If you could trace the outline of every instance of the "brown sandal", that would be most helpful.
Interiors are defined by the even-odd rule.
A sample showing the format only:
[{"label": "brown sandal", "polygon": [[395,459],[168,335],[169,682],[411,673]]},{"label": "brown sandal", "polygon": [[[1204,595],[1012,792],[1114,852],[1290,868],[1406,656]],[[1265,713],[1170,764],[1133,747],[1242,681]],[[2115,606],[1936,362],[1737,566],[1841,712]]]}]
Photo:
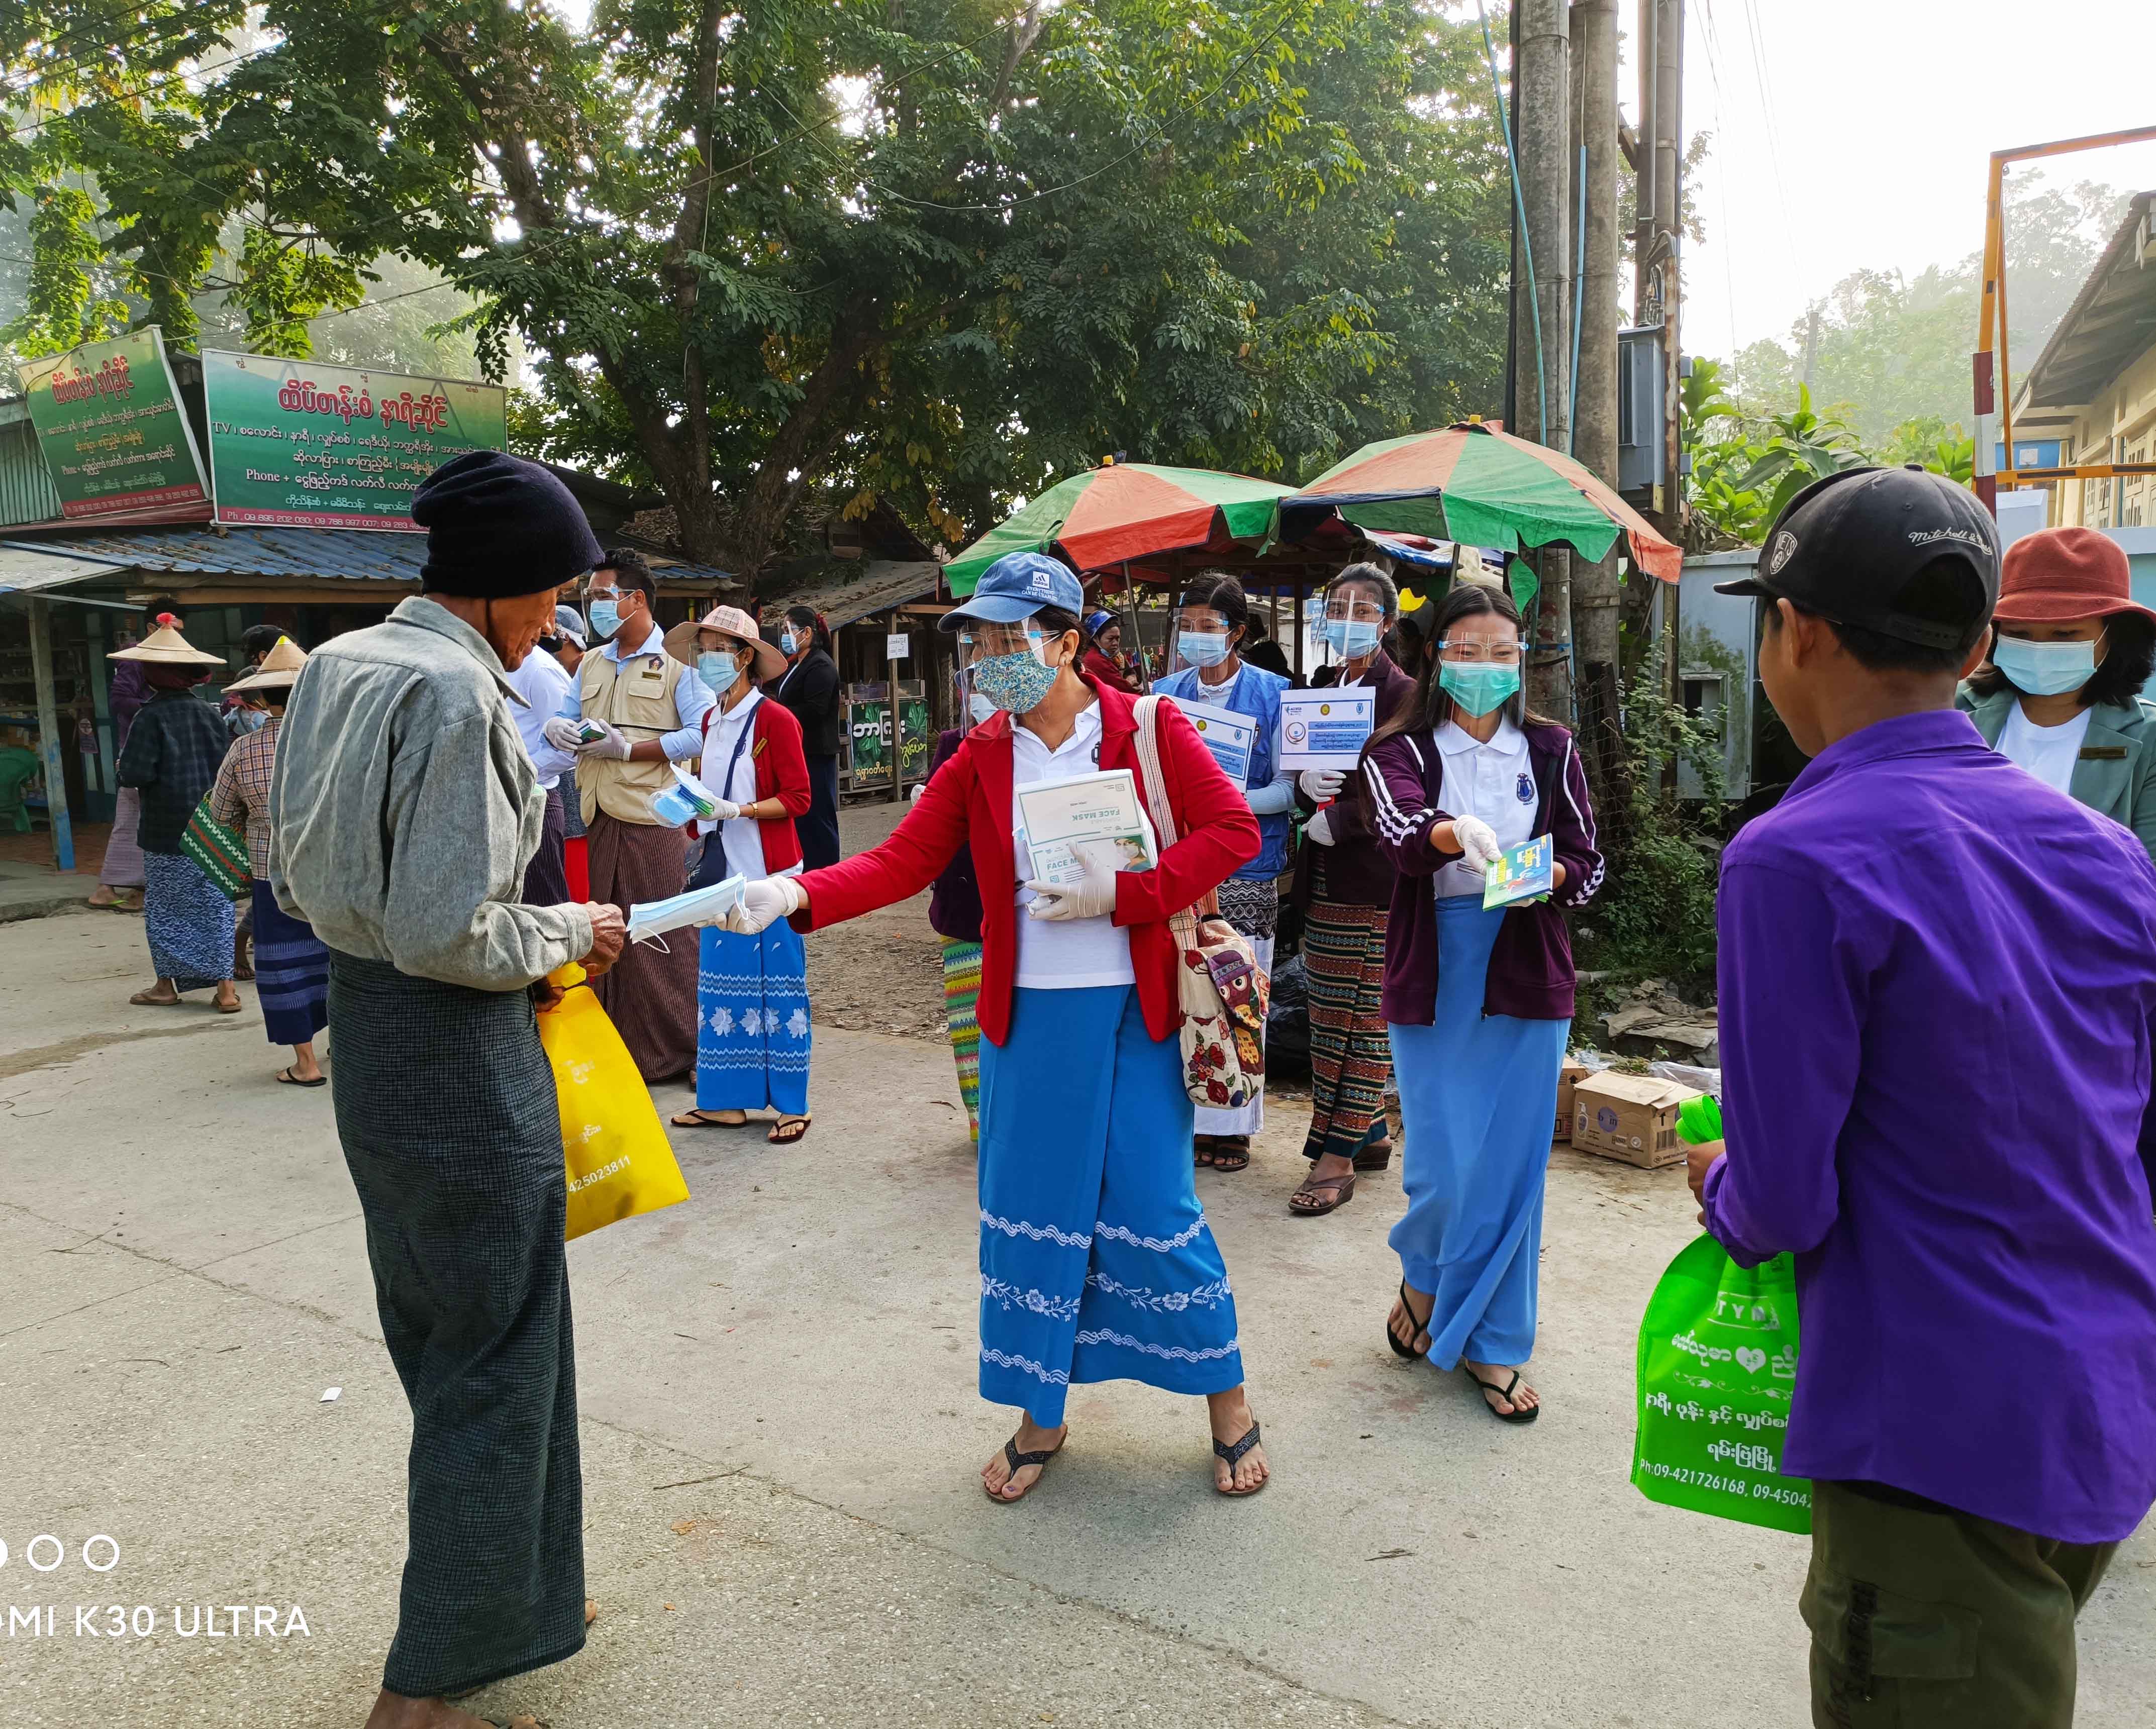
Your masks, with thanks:
[{"label": "brown sandal", "polygon": [[184,999],[177,993],[168,997],[158,994],[155,986],[131,995],[128,999],[131,1004],[140,1006],[178,1006]]},{"label": "brown sandal", "polygon": [[[1290,1211],[1292,1215],[1301,1217],[1322,1216],[1345,1204],[1353,1195],[1357,1179],[1353,1171],[1323,1178],[1311,1177],[1290,1197]],[[1297,1205],[1303,1197],[1318,1195],[1332,1192],[1332,1198],[1318,1205]]]},{"label": "brown sandal", "polygon": [[805,1138],[811,1125],[812,1117],[803,1116],[780,1116],[767,1136],[768,1144],[784,1146],[795,1144]]}]

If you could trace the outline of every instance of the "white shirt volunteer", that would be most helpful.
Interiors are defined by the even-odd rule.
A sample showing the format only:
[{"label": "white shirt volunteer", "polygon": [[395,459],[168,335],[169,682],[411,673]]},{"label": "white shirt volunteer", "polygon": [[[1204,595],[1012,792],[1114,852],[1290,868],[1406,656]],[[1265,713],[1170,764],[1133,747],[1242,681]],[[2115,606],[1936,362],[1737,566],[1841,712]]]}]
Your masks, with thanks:
[{"label": "white shirt volunteer", "polygon": [[[1480,741],[1455,722],[1448,720],[1435,736],[1444,764],[1439,808],[1453,815],[1474,815],[1490,825],[1501,848],[1509,849],[1531,839],[1538,803],[1526,736],[1509,718],[1504,718],[1488,742]],[[1434,894],[1440,898],[1482,895],[1485,886],[1484,873],[1460,858],[1442,866],[1434,876]]]},{"label": "white shirt volunteer", "polygon": [[2036,726],[2027,719],[2024,708],[2018,700],[2013,705],[1996,746],[1999,752],[2018,766],[2062,793],[2070,793],[2071,777],[2089,724],[2092,711],[2084,706],[2065,723],[2048,727]]},{"label": "white shirt volunteer", "polygon": [[[1014,984],[1019,988],[1056,989],[1130,984],[1135,982],[1127,931],[1116,926],[1108,915],[1082,920],[1052,921],[1032,919],[1026,909],[1036,896],[1022,884],[1033,875],[1027,839],[1014,795],[1014,847],[1016,871],[1017,955]],[[1065,780],[1098,772],[1102,726],[1097,700],[1077,715],[1071,735],[1055,752],[1013,716],[1013,790],[1039,782]]]},{"label": "white shirt volunteer", "polygon": [[527,652],[517,669],[504,675],[509,685],[523,700],[523,707],[512,705],[511,713],[521,740],[533,766],[542,790],[552,790],[564,772],[573,776],[576,757],[547,742],[542,736],[546,723],[558,714],[572,686],[571,676],[551,654],[536,646]]},{"label": "white shirt volunteer", "polygon": [[[713,713],[701,762],[700,782],[716,797],[744,807],[757,801],[753,738],[734,756],[744,729],[752,726],[756,709],[765,698],[760,691],[751,690],[731,711],[721,709]],[[718,824],[718,841],[724,848],[727,875],[741,874],[753,880],[767,875],[760,825],[753,818],[738,817]],[[777,875],[798,875],[803,867],[798,862]]]}]

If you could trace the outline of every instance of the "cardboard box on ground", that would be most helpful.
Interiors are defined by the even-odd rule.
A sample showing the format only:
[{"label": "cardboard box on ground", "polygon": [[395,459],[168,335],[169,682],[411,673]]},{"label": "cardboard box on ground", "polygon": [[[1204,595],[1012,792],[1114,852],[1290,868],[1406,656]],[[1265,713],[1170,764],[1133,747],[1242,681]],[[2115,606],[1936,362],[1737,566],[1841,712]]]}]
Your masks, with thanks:
[{"label": "cardboard box on ground", "polygon": [[1568,1059],[1562,1066],[1557,1098],[1553,1139],[1562,1142],[1571,1139],[1575,1087],[1578,1082],[1594,1072],[1585,1065]]},{"label": "cardboard box on ground", "polygon": [[1697,1090],[1656,1077],[1603,1073],[1575,1080],[1572,1089],[1571,1142],[1576,1150],[1599,1154],[1643,1168],[1652,1169],[1684,1162],[1686,1150],[1677,1133],[1678,1109],[1686,1100],[1701,1095]]}]

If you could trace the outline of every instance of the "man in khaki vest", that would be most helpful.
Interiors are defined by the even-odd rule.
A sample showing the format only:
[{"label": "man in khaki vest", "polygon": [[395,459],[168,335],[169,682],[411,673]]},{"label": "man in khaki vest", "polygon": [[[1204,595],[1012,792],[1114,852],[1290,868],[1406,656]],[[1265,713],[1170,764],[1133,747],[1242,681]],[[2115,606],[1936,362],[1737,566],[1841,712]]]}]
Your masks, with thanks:
[{"label": "man in khaki vest", "polygon": [[[675,782],[669,763],[692,762],[702,753],[703,724],[716,700],[696,672],[664,652],[663,635],[652,614],[656,586],[640,555],[619,549],[593,572],[586,598],[593,641],[606,645],[584,655],[562,714],[545,728],[547,741],[577,754],[576,789],[588,837],[590,898],[622,908],[679,895],[686,882],[686,832],[657,823],[651,813],[652,797]],[[697,951],[694,942],[675,941],[666,946],[631,945],[593,987],[648,1082],[675,1078],[691,1072],[696,1054]],[[578,736],[588,721],[603,729],[596,738]]]}]

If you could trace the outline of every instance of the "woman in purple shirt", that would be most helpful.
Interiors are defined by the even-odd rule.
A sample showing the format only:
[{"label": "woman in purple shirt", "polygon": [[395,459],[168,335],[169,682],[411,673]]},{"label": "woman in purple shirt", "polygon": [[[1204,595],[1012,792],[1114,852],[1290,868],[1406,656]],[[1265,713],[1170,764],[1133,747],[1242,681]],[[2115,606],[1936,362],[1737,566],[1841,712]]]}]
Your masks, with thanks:
[{"label": "woman in purple shirt", "polygon": [[[1389,1235],[1404,1275],[1386,1331],[1394,1353],[1463,1368],[1500,1421],[1534,1421],[1540,1399],[1522,1375],[1534,1344],[1543,1188],[1558,1083],[1573,1006],[1574,972],[1563,909],[1585,906],[1604,874],[1584,771],[1568,731],[1526,710],[1520,685],[1523,649],[1518,612],[1501,591],[1463,583],[1438,605],[1411,710],[1373,736],[1362,767],[1377,839],[1397,870],[1387,931],[1383,1012],[1402,1101],[1405,1213]],[[1484,909],[1484,869],[1507,850],[1545,835],[1553,842],[1553,893],[1537,901]]]}]

